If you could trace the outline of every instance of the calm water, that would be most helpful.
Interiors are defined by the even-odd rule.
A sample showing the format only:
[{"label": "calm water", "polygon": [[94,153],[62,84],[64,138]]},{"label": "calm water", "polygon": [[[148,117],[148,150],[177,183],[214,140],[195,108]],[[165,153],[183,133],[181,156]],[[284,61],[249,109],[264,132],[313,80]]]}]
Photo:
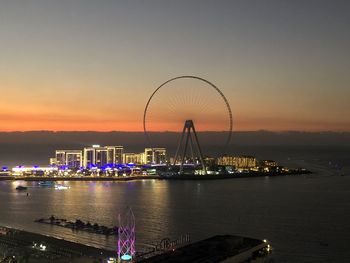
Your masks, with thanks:
[{"label": "calm water", "polygon": [[[117,225],[117,213],[124,210],[127,205],[132,207],[137,220],[137,241],[139,247],[154,243],[165,237],[174,238],[181,234],[190,233],[194,241],[217,234],[236,234],[270,240],[275,250],[274,255],[276,262],[350,262],[350,175],[341,176],[335,160],[319,154],[319,158],[301,159],[286,157],[285,161],[291,164],[306,166],[318,172],[312,175],[295,177],[255,178],[211,181],[164,181],[150,180],[112,183],[106,182],[66,182],[72,187],[67,190],[59,190],[37,187],[35,183],[28,183],[30,196],[18,192],[14,189],[20,182],[0,182],[0,224],[16,227],[31,231],[47,234],[96,246],[102,246],[114,249],[117,241],[113,238],[107,239],[94,234],[82,233],[77,234],[68,229],[34,223],[34,219],[48,216],[52,214],[69,219],[79,218],[83,220],[108,225]],[[347,157],[337,158],[342,165],[341,173],[346,172]]]}]

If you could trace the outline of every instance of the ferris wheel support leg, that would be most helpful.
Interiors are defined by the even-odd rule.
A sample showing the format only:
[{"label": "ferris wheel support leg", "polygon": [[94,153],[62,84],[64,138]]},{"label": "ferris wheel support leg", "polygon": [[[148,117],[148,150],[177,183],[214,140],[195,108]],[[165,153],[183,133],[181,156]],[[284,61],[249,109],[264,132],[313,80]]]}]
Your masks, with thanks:
[{"label": "ferris wheel support leg", "polygon": [[208,174],[207,173],[205,165],[203,156],[199,142],[196,131],[193,124],[192,123],[192,128],[195,138],[195,139],[198,149],[201,163],[203,168],[204,174]]},{"label": "ferris wheel support leg", "polygon": [[183,142],[185,132],[186,128],[186,126],[185,124],[182,132],[181,138],[176,151],[175,156],[174,162],[173,164],[175,167],[178,157],[178,153],[179,155],[180,148]]},{"label": "ferris wheel support leg", "polygon": [[190,135],[190,147],[191,155],[193,162],[195,160],[193,148],[193,141],[191,133]]},{"label": "ferris wheel support leg", "polygon": [[183,166],[185,159],[186,154],[189,140],[190,134],[190,130],[191,129],[187,128],[187,135],[184,149],[181,161],[180,172],[181,175],[183,172]]}]

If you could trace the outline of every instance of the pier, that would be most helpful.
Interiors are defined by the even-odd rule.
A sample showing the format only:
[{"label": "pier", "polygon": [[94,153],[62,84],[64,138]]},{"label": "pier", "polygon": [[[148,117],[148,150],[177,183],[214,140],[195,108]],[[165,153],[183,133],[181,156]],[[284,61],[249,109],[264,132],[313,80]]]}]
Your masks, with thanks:
[{"label": "pier", "polygon": [[69,221],[66,219],[55,218],[53,215],[50,217],[45,219],[45,218],[36,219],[34,222],[62,227],[67,228],[69,228],[73,230],[82,231],[98,234],[102,234],[107,236],[112,235],[118,235],[118,227],[116,226],[112,227],[108,227],[94,223],[92,224],[89,222],[86,223],[79,219],[77,219],[74,221]]}]

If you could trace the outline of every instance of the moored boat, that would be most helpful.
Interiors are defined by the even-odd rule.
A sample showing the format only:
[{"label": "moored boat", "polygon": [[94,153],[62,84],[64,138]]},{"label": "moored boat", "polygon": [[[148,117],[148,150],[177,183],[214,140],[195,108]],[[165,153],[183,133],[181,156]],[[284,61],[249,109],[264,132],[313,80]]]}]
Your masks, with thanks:
[{"label": "moored boat", "polygon": [[16,190],[20,191],[27,190],[27,187],[19,185],[19,186],[16,187]]},{"label": "moored boat", "polygon": [[71,188],[68,186],[60,184],[56,184],[55,187],[56,190],[65,190]]},{"label": "moored boat", "polygon": [[51,181],[41,181],[37,184],[39,184],[39,186],[44,187],[54,187],[55,186],[55,182]]}]

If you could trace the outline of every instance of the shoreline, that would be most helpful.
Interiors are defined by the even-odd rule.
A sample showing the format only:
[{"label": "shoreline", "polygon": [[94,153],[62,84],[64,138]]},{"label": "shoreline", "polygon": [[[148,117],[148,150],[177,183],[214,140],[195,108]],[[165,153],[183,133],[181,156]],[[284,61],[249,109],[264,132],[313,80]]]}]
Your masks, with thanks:
[{"label": "shoreline", "polygon": [[1,177],[0,175],[0,181],[123,181],[128,181],[141,180],[148,179],[146,180],[155,179],[161,179],[160,176],[138,176],[116,177],[102,177],[104,176],[96,177],[60,177],[38,176],[5,176]]},{"label": "shoreline", "polygon": [[242,178],[263,177],[288,176],[295,176],[308,174],[312,174],[312,172],[307,170],[302,171],[296,171],[285,173],[275,173],[271,172],[269,173],[259,172],[227,174],[207,175],[193,175],[189,174],[170,176],[151,175],[149,176],[137,176],[115,177],[106,177],[102,176],[96,177],[56,177],[34,176],[0,176],[0,181],[118,181],[123,182],[141,180],[211,180],[234,179]]},{"label": "shoreline", "polygon": [[62,176],[58,177],[42,176],[7,176],[1,177],[0,175],[0,181],[54,181],[118,181],[122,182],[139,180],[148,179],[160,179],[159,175],[155,176],[151,175],[149,176],[136,176],[114,177],[105,176],[93,177],[68,177]]}]

